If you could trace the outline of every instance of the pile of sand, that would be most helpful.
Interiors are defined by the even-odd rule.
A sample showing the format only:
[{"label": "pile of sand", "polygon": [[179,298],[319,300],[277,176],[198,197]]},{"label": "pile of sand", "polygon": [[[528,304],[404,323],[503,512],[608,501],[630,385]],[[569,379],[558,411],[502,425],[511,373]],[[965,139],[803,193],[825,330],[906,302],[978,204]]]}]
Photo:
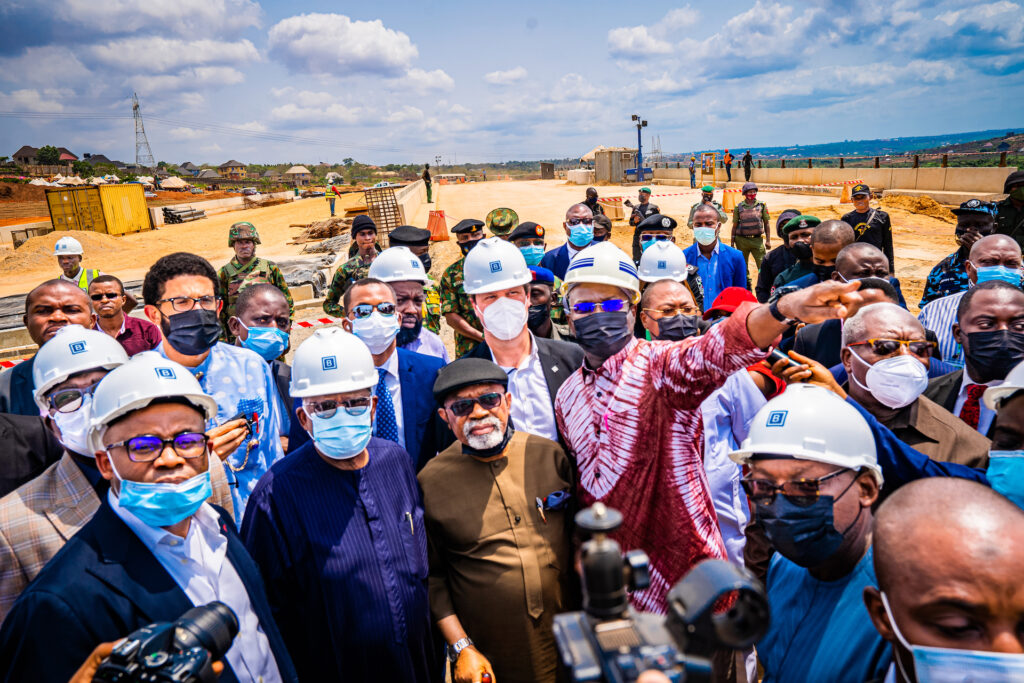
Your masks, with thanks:
[{"label": "pile of sand", "polygon": [[56,262],[53,255],[55,243],[61,238],[70,235],[81,243],[86,254],[100,254],[115,251],[121,246],[117,237],[103,233],[88,231],[55,231],[45,235],[30,238],[0,262],[0,271],[11,273],[21,270],[29,270],[41,267],[54,267]]},{"label": "pile of sand", "polygon": [[956,216],[948,209],[937,202],[929,196],[890,195],[883,197],[880,201],[880,206],[884,209],[899,209],[911,213],[932,217],[952,224],[956,224]]}]

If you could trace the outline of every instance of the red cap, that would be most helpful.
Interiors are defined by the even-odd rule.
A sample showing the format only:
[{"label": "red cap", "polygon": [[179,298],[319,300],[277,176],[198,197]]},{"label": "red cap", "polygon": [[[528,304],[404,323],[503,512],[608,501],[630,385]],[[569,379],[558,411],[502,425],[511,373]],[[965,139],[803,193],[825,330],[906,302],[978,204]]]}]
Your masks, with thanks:
[{"label": "red cap", "polygon": [[718,295],[709,309],[707,309],[703,316],[705,320],[710,318],[713,313],[733,313],[740,304],[746,302],[758,303],[756,297],[748,290],[744,288],[733,286],[725,289]]}]

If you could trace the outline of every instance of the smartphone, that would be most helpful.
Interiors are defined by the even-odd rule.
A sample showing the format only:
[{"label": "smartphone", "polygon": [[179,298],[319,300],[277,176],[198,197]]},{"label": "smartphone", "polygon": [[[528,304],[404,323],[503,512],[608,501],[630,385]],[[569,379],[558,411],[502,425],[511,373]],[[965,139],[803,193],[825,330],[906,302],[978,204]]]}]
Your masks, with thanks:
[{"label": "smartphone", "polygon": [[251,419],[246,412],[242,411],[227,420],[223,424],[241,419],[244,419],[246,422],[246,427],[250,434],[253,432],[253,424]]},{"label": "smartphone", "polygon": [[801,367],[802,364],[793,359],[781,350],[777,348],[773,348],[769,355],[769,361],[771,365],[773,365],[780,360],[784,360],[787,362],[787,366],[792,367]]}]

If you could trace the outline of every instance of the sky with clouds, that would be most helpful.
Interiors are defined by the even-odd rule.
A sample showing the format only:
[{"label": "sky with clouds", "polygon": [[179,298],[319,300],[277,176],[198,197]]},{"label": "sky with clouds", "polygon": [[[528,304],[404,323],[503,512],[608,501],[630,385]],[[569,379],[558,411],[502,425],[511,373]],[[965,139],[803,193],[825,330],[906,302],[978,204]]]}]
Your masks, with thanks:
[{"label": "sky with clouds", "polygon": [[0,5],[0,112],[59,113],[69,118],[0,117],[0,154],[10,155],[23,144],[52,144],[134,161],[134,128],[130,117],[132,92],[138,92],[154,157],[173,162],[338,162],[347,156],[371,163],[432,161],[436,155],[461,162],[572,157],[595,146],[636,144],[629,116],[637,112],[650,122],[644,139],[657,134],[666,153],[708,148],[784,145],[1019,127],[1024,123],[1024,6],[1009,0],[976,3],[899,0],[796,2],[792,0],[685,4],[651,0],[640,4],[521,1],[512,3],[440,2],[338,3],[237,0],[4,0]]}]

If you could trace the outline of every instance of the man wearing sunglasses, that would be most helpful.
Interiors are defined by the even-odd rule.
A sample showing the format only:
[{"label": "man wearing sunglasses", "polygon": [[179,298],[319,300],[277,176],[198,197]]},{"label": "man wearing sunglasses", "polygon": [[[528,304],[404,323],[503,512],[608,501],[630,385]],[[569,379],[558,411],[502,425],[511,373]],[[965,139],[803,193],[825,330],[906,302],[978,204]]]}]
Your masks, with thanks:
[{"label": "man wearing sunglasses", "polygon": [[728,376],[766,357],[768,347],[799,318],[808,323],[846,314],[846,306],[857,302],[856,284],[830,283],[784,295],[770,305],[741,304],[731,316],[704,335],[675,342],[650,342],[633,337],[639,279],[631,259],[611,243],[600,243],[578,255],[571,264],[563,287],[572,329],[585,354],[585,363],[563,384],[555,400],[558,429],[581,471],[579,493],[583,505],[599,501],[622,511],[626,521],[613,536],[623,547],[640,548],[649,554],[654,579],[650,588],[630,594],[634,605],[644,610],[664,611],[667,591],[699,560],[726,556],[702,468],[700,405]]},{"label": "man wearing sunglasses", "polygon": [[[94,453],[86,441],[94,391],[100,381],[112,370],[129,361],[125,351],[114,339],[100,332],[73,325],[61,329],[40,351],[34,368],[35,400],[46,424],[63,448],[57,461],[40,474],[0,500],[0,621],[10,609],[17,597],[64,545],[94,514],[110,485],[97,468]],[[215,460],[210,467],[213,492],[209,501],[233,513],[231,495],[222,464]]]},{"label": "man wearing sunglasses", "polygon": [[956,418],[953,414],[921,394],[928,387],[928,369],[936,342],[927,340],[924,328],[911,313],[893,303],[877,303],[862,308],[844,323],[843,334],[842,362],[849,379],[848,394],[905,443],[935,460],[958,463],[977,468],[986,468],[990,440]]},{"label": "man wearing sunglasses", "polygon": [[677,224],[674,218],[657,213],[647,217],[634,228],[633,249],[634,263],[639,264],[642,254],[653,245],[658,242],[675,242],[673,232]]},{"label": "man wearing sunglasses", "polygon": [[549,270],[559,279],[564,279],[570,260],[582,250],[595,241],[595,225],[593,213],[586,204],[575,204],[567,210],[563,226],[566,236],[566,242],[545,253],[539,265]]},{"label": "man wearing sunglasses", "polygon": [[[393,246],[380,253],[371,266],[368,277],[388,283],[395,292],[400,325],[396,339],[398,347],[448,361],[448,353],[443,342],[436,332],[440,327],[431,328],[428,322],[431,316],[430,310],[435,310],[439,326],[440,306],[439,296],[430,278],[424,258],[429,262],[429,255],[418,255],[412,247]],[[395,244],[395,233],[404,230],[425,234],[424,239],[429,239],[429,232],[408,226],[392,231],[390,243]]]},{"label": "man wearing sunglasses", "polygon": [[372,437],[373,421],[379,418],[382,400],[372,392],[379,382],[371,353],[359,339],[338,327],[318,328],[294,353],[291,392],[300,402],[295,418],[313,440],[291,452],[261,479],[251,497],[240,532],[266,583],[268,596],[286,644],[303,680],[430,682],[440,673],[439,649],[432,639],[427,586],[427,546],[424,516],[412,460],[405,450],[391,440]]},{"label": "man wearing sunglasses", "polygon": [[554,398],[562,384],[582,361],[583,354],[579,346],[568,342],[539,338],[528,327],[530,287],[533,277],[520,250],[510,243],[494,238],[484,240],[464,261],[465,288],[484,327],[484,341],[465,356],[496,362],[509,375],[509,391],[513,398],[512,418],[517,429],[555,441],[559,440],[554,414]]},{"label": "man wearing sunglasses", "polygon": [[248,497],[260,476],[283,454],[282,437],[287,435],[287,422],[283,416],[284,408],[268,363],[254,351],[220,342],[221,330],[219,315],[223,303],[219,296],[217,274],[209,262],[197,255],[185,252],[176,252],[158,259],[146,274],[143,286],[146,317],[160,328],[163,340],[157,350],[163,356],[186,367],[218,405],[217,415],[206,425],[216,443],[215,450],[229,469],[236,516],[241,517]]},{"label": "man wearing sunglasses", "polygon": [[757,645],[758,657],[765,671],[764,681],[860,681],[881,679],[892,657],[889,646],[876,632],[861,599],[865,588],[877,586],[872,563],[871,532],[873,504],[877,501],[882,478],[871,428],[854,408],[824,388],[794,383],[758,411],[740,448],[729,455],[747,469],[742,485],[754,509],[755,520],[763,527],[776,552],[772,557],[765,586],[772,609],[772,623],[766,635]]},{"label": "man wearing sunglasses", "polygon": [[509,414],[516,400],[507,390],[507,372],[487,359],[465,358],[444,367],[432,388],[440,415],[455,433],[459,441],[435,457],[418,475],[424,498],[425,521],[432,551],[429,582],[431,612],[447,645],[454,683],[477,683],[485,672],[498,681],[554,683],[559,677],[559,660],[552,631],[553,615],[574,608],[570,595],[572,510],[568,494],[572,485],[572,467],[563,449],[551,440],[513,429]]},{"label": "man wearing sunglasses", "polygon": [[190,608],[217,600],[225,603],[237,617],[240,631],[223,658],[226,668],[221,680],[295,681],[290,657],[278,632],[257,569],[238,536],[230,514],[205,502],[212,494],[210,448],[204,425],[217,414],[217,405],[186,368],[153,352],[142,353],[106,374],[92,394],[90,426],[86,438],[100,475],[110,484],[92,518],[75,534],[16,602],[0,630],[0,657],[10,680],[67,681],[98,644],[115,640],[151,622],[174,621]]},{"label": "man wearing sunglasses", "polygon": [[96,328],[114,338],[123,346],[129,357],[141,352],[154,349],[160,344],[162,338],[158,327],[147,320],[127,315],[124,309],[127,300],[122,282],[117,277],[110,275],[99,275],[89,284],[88,293],[97,317]]}]

